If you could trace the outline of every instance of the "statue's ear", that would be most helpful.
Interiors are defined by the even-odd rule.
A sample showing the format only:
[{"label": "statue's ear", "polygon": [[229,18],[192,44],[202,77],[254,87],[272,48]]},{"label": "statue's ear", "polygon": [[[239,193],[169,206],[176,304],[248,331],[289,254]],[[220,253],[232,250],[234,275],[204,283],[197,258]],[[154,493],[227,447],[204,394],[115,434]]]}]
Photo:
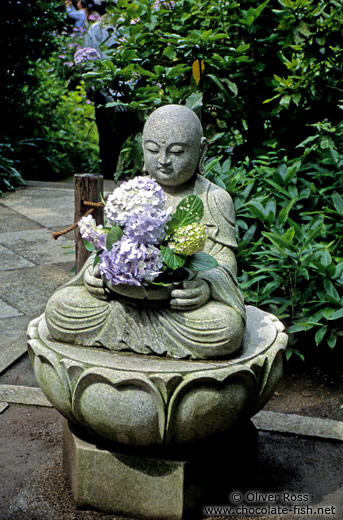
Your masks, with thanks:
[{"label": "statue's ear", "polygon": [[207,150],[207,147],[208,143],[206,138],[204,137],[201,138],[200,151],[200,155],[198,167],[198,171],[200,175],[204,175],[205,171],[204,167],[204,163]]}]

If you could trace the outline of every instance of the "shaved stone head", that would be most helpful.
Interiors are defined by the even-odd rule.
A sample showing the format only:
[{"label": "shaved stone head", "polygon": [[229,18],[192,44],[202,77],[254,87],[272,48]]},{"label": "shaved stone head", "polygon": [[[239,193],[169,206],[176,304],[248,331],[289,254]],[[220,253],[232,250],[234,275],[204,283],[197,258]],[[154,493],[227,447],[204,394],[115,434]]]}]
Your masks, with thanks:
[{"label": "shaved stone head", "polygon": [[194,177],[201,169],[206,149],[206,140],[203,136],[203,130],[199,119],[194,112],[185,106],[177,105],[165,105],[154,111],[148,118],[144,127],[142,143],[144,154],[144,169],[162,185],[171,187],[180,186]]},{"label": "shaved stone head", "polygon": [[203,136],[203,129],[200,121],[196,114],[190,109],[184,106],[171,104],[163,106],[157,109],[148,117],[143,130],[143,141],[156,135],[163,138],[163,134],[167,132],[169,136],[175,134],[173,135],[180,140],[188,139],[186,140],[194,145],[200,143]]}]

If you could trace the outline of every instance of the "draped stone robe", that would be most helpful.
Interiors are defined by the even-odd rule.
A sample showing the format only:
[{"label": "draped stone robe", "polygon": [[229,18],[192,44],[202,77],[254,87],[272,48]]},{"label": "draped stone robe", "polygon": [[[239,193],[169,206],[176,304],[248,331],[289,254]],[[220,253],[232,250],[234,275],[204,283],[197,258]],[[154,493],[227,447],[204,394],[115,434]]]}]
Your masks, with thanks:
[{"label": "draped stone robe", "polygon": [[209,359],[228,356],[240,347],[244,331],[245,317],[245,309],[243,299],[236,280],[236,265],[233,251],[236,247],[234,210],[231,196],[221,188],[211,183],[203,177],[197,176],[194,186],[194,192],[202,199],[204,206],[204,215],[201,222],[208,228],[208,235],[204,251],[215,257],[219,264],[216,268],[197,274],[197,278],[205,280],[210,286],[210,300],[200,308],[182,311],[171,309],[169,305],[149,305],[145,300],[137,303],[113,296],[108,300],[100,300],[90,294],[83,282],[83,274],[93,260],[91,258],[78,275],[54,294],[47,304],[46,319],[50,335],[56,340],[78,345],[103,347],[108,349],[129,351],[141,354],[164,355],[175,358]]}]

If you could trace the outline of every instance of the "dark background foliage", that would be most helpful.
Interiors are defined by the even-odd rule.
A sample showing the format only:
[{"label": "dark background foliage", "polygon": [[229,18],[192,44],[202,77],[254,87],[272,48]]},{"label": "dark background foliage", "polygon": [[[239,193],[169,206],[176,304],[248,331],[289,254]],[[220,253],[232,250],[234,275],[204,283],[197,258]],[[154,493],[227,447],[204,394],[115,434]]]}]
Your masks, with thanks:
[{"label": "dark background foliage", "polygon": [[[73,35],[66,21],[63,4],[58,0],[40,0],[32,1],[8,0],[2,6],[0,21],[0,38],[4,51],[0,66],[1,81],[0,86],[1,111],[0,126],[0,189],[10,189],[14,185],[23,182],[23,178],[38,178],[53,180],[78,171],[97,170],[94,138],[89,146],[87,135],[91,131],[89,119],[94,119],[94,115],[86,105],[86,96],[82,89],[71,90],[68,85],[70,78],[70,67],[62,65],[65,60],[60,57],[69,47]],[[81,127],[86,127],[87,131],[80,132]],[[81,124],[79,111],[84,117]]]}]

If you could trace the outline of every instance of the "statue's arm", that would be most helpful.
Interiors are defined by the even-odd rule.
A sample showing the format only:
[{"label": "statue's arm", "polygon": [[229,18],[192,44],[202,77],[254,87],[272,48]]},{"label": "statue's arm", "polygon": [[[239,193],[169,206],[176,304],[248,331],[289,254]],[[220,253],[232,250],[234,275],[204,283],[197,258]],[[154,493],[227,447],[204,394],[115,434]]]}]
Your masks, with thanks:
[{"label": "statue's arm", "polygon": [[105,285],[101,277],[100,271],[98,265],[94,267],[92,262],[90,265],[88,265],[84,272],[83,281],[85,286],[90,294],[99,299],[105,300],[108,299],[108,293],[105,289]]},{"label": "statue's arm", "polygon": [[100,274],[99,267],[93,267],[94,259],[94,255],[91,255],[85,263],[81,270],[68,282],[60,289],[70,286],[84,286],[88,291],[92,295],[99,299],[108,299],[108,294],[106,290],[105,291],[105,286]]}]

